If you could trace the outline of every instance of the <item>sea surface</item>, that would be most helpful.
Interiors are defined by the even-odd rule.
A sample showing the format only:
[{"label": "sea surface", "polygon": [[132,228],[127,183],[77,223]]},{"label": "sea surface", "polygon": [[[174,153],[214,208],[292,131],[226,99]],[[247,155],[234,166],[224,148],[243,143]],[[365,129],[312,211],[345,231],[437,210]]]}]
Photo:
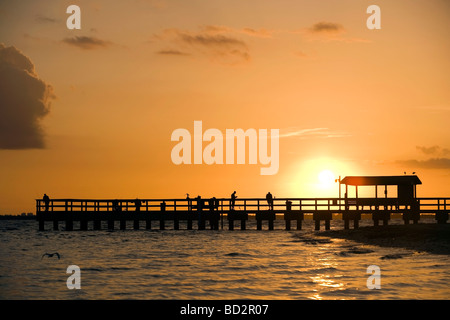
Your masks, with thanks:
[{"label": "sea surface", "polygon": [[[227,230],[227,226],[222,230],[172,230],[168,222],[165,230],[132,230],[132,224],[127,225],[128,230],[100,231],[64,231],[64,225],[60,224],[60,231],[53,231],[51,224],[46,225],[46,231],[38,231],[38,223],[34,220],[1,220],[0,225],[0,300],[29,299],[53,300],[58,299],[149,299],[176,300],[253,299],[287,300],[308,299],[448,299],[450,295],[450,257],[407,249],[382,247],[362,244],[351,240],[327,238],[320,235],[323,231],[314,231],[313,221],[304,221],[302,230],[284,231],[284,221],[275,221],[275,230],[256,230],[255,221],[247,221],[248,230],[244,231],[237,225],[234,231]],[[380,268],[380,289],[368,289],[367,284],[367,268],[374,264]],[[71,264],[79,267],[81,289],[67,289],[67,278],[72,275],[66,271]],[[331,229],[343,229],[342,220],[332,220]],[[42,255],[55,252],[60,253],[60,259]],[[373,224],[371,220],[362,220],[360,226]],[[402,220],[391,219],[390,224],[403,224]],[[180,228],[186,227],[180,223]]]}]

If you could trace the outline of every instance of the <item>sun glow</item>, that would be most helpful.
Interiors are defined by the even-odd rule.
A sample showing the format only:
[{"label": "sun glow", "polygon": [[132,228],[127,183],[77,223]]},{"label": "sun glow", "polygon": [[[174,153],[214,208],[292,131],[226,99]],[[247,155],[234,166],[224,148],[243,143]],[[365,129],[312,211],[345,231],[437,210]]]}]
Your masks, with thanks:
[{"label": "sun glow", "polygon": [[335,176],[333,172],[329,170],[323,170],[318,174],[319,186],[322,189],[329,189],[333,187],[335,183]]}]

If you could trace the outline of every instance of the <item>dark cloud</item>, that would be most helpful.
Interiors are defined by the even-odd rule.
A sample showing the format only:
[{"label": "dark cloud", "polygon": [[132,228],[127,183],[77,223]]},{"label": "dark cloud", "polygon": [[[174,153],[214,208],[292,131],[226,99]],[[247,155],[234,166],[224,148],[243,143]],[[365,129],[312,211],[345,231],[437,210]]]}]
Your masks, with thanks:
[{"label": "dark cloud", "polygon": [[450,150],[446,148],[442,148],[439,146],[435,145],[430,147],[420,146],[416,146],[417,150],[418,150],[427,155],[439,155],[444,156],[450,154]]},{"label": "dark cloud", "polygon": [[52,24],[60,22],[59,21],[59,20],[49,17],[41,15],[42,14],[38,14],[35,16],[35,20],[40,23],[48,23]]},{"label": "dark cloud", "polygon": [[339,33],[344,31],[344,30],[343,26],[337,23],[329,22],[319,22],[310,27],[309,30],[310,32],[315,33]]},{"label": "dark cloud", "polygon": [[29,58],[13,46],[7,48],[0,42],[0,149],[17,149],[40,148],[44,148],[44,134],[39,121],[49,113],[51,100],[55,98],[53,94],[53,90],[51,86],[39,78],[35,71],[34,65]]},{"label": "dark cloud", "polygon": [[161,50],[155,53],[158,53],[156,54],[165,55],[183,56],[191,55],[188,53],[177,50]]},{"label": "dark cloud", "polygon": [[192,35],[184,33],[180,33],[179,36],[182,41],[189,44],[193,45],[197,45],[227,48],[239,47],[247,49],[246,45],[243,41],[230,37],[222,35],[214,35],[202,34]]},{"label": "dark cloud", "polygon": [[107,47],[111,45],[112,44],[111,42],[102,40],[94,37],[84,36],[74,36],[76,37],[62,39],[62,42],[84,49],[88,50]]},{"label": "dark cloud", "polygon": [[209,57],[212,61],[224,64],[233,65],[242,63],[250,60],[250,54],[247,44],[242,40],[234,36],[237,33],[232,29],[227,27],[210,25],[201,27],[198,32],[194,32],[175,29],[166,29],[160,34],[153,37],[157,42],[166,42],[166,45],[176,49],[170,50],[162,50],[157,53],[161,54],[184,55],[188,52],[193,55],[201,55]]},{"label": "dark cloud", "polygon": [[397,161],[397,164],[414,168],[418,168],[439,169],[450,169],[450,159],[448,158],[430,158],[432,159],[422,160],[409,160]]}]

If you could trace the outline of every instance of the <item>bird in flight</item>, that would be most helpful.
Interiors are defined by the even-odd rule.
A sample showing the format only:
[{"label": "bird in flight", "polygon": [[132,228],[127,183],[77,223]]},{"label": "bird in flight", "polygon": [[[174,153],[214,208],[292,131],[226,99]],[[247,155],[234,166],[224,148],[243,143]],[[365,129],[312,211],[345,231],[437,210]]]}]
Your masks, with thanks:
[{"label": "bird in flight", "polygon": [[41,260],[42,260],[44,256],[50,257],[48,258],[55,256],[55,254],[58,258],[59,260],[60,258],[60,254],[57,252],[53,253],[46,253],[42,255]]}]

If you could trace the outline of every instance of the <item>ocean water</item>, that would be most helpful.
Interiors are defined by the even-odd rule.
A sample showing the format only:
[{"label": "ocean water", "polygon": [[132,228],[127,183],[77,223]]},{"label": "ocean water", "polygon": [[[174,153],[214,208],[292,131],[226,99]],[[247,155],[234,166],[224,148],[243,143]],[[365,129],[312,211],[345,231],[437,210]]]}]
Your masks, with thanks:
[{"label": "ocean water", "polygon": [[[42,299],[46,300],[63,299],[159,299],[176,300],[253,299],[287,300],[308,299],[446,299],[450,296],[450,256],[399,248],[389,248],[363,244],[349,240],[320,237],[321,232],[314,231],[313,221],[304,221],[303,230],[284,231],[284,221],[276,221],[274,231],[262,230],[257,232],[254,220],[246,222],[248,230],[244,231],[237,226],[234,231],[225,230],[171,230],[169,222],[164,230],[132,230],[132,224],[128,225],[129,230],[99,231],[53,231],[50,224],[46,225],[47,231],[38,231],[37,220],[2,220],[0,224],[0,299]],[[376,264],[381,270],[380,289],[368,289],[367,284],[367,267]],[[65,273],[70,265],[79,265],[81,289],[68,290],[66,282],[71,274]],[[332,220],[331,229],[343,229],[343,223],[339,220]],[[58,251],[60,258],[43,256]],[[360,226],[373,224],[370,220],[362,220]],[[393,219],[390,224],[404,223]]]}]

